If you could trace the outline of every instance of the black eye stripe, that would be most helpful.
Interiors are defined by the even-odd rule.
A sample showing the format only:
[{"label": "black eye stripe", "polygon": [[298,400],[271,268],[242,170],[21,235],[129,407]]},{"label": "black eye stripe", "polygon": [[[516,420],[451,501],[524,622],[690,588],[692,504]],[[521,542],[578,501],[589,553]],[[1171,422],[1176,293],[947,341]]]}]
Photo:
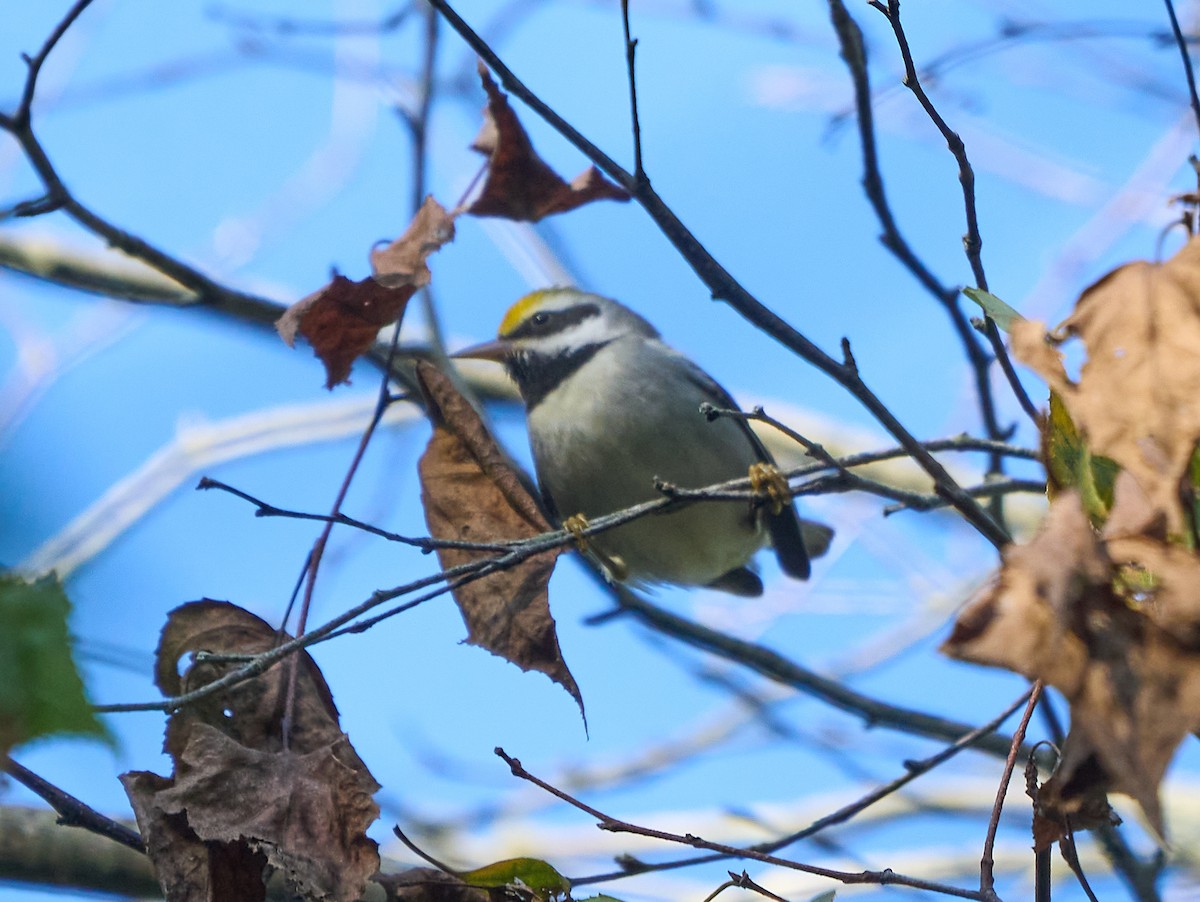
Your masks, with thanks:
[{"label": "black eye stripe", "polygon": [[536,336],[545,336],[561,333],[583,321],[600,314],[600,307],[593,303],[583,303],[561,310],[546,310],[538,311],[530,316],[504,338],[513,339]]}]

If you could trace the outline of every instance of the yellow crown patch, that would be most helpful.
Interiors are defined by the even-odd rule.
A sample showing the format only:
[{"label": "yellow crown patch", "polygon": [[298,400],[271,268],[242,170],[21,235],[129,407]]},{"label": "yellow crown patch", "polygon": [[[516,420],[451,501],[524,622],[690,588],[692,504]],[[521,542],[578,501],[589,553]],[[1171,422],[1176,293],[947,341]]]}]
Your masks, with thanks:
[{"label": "yellow crown patch", "polygon": [[547,299],[562,292],[572,290],[561,288],[549,288],[535,291],[524,296],[514,303],[508,310],[502,320],[498,332],[499,337],[503,337],[508,335],[527,319],[531,312]]}]

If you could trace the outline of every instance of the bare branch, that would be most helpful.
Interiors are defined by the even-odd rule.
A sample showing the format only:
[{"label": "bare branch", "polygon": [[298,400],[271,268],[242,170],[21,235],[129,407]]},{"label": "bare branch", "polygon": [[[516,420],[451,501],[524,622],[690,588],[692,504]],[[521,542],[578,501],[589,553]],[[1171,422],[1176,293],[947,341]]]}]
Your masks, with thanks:
[{"label": "bare branch", "polygon": [[[962,735],[950,745],[930,757],[917,761],[906,761],[904,774],[866,794],[860,798],[816,820],[803,829],[778,839],[752,846],[756,851],[775,852],[801,840],[809,838],[833,826],[844,823],[905,786],[949,760],[963,750],[974,746],[991,735],[1018,709],[1027,702],[1032,691],[1032,687],[991,721]],[[725,859],[725,855],[709,855],[639,866],[631,866],[617,872],[573,879],[573,886],[603,882],[631,875],[690,866]]]},{"label": "bare branch", "polygon": [[1028,697],[1026,709],[1013,736],[1012,743],[1005,765],[990,818],[983,848],[980,871],[980,892],[983,899],[999,902],[994,890],[994,861],[993,854],[996,836],[1008,786],[1018,758],[1019,752],[1026,730],[1043,692],[1043,683],[1039,680],[1034,683]]},{"label": "bare branch", "polygon": [[518,759],[508,755],[502,748],[497,747],[494,752],[508,764],[513,775],[530,782],[574,807],[596,818],[600,829],[616,833],[627,833],[712,851],[731,858],[743,858],[828,878],[846,884],[901,885],[965,899],[983,899],[979,892],[896,873],[892,870],[852,872],[831,869],[782,858],[748,848],[740,848],[706,840],[692,834],[678,834],[637,825],[611,817],[538,778],[526,770]]},{"label": "bare branch", "polygon": [[863,159],[863,189],[882,227],[881,242],[946,311],[972,368],[984,426],[989,437],[995,439],[1008,438],[1007,431],[999,425],[991,386],[988,376],[991,360],[980,344],[967,316],[959,304],[957,287],[944,285],[910,246],[900,230],[890,206],[882,177],[877,148],[865,43],[859,27],[841,0],[829,0],[832,23],[841,47],[841,55],[850,72],[855,98],[855,111]]},{"label": "bare branch", "polygon": [[0,127],[13,135],[45,188],[45,197],[23,207],[23,215],[39,215],[55,210],[61,210],[86,229],[104,239],[108,245],[144,262],[197,294],[206,302],[220,309],[248,305],[254,308],[265,303],[263,299],[221,286],[193,268],[153,246],[148,242],[112,224],[81,203],[68,189],[33,131],[32,106],[39,74],[50,53],[69,28],[92,0],[77,0],[49,37],[37,55],[28,60],[29,69],[18,108],[12,115],[0,114]]},{"label": "bare branch", "polygon": [[638,182],[646,181],[646,177],[643,165],[641,135],[637,98],[635,70],[635,54],[638,41],[631,36],[629,9],[629,0],[621,0],[621,7],[629,88],[634,156],[635,163],[633,177]]},{"label": "bare branch", "polygon": [[1200,97],[1198,97],[1194,72],[1186,40],[1181,29],[1174,6],[1173,0],[1164,0],[1171,26],[1173,36],[1181,57],[1190,98],[1191,107],[1196,118],[1198,132],[1200,132]]},{"label": "bare branch", "polygon": [[[963,246],[977,286],[984,291],[989,289],[982,261],[982,239],[979,227],[974,185],[975,177],[961,137],[948,125],[926,93],[917,73],[900,16],[900,0],[871,0],[870,5],[884,14],[893,29],[901,54],[905,70],[904,85],[910,89],[928,116],[942,135],[958,166],[968,230],[963,237]],[[1019,379],[995,322],[984,313],[984,332],[1018,402],[1030,419],[1037,423],[1039,418],[1037,407],[1033,404]]]},{"label": "bare branch", "polygon": [[[872,726],[883,726],[904,732],[953,742],[973,730],[971,726],[918,711],[888,704],[858,693],[841,683],[816,674],[766,647],[739,639],[676,615],[619,586],[619,602],[623,609],[664,634],[743,666],[775,682],[793,687],[831,706],[856,716]],[[975,743],[978,748],[1001,757],[1008,756],[1011,744],[1010,737],[996,735],[983,738]],[[1020,753],[1023,760],[1034,752],[1032,748],[1022,744]]]},{"label": "bare branch", "polygon": [[138,852],[144,851],[144,844],[140,835],[134,830],[101,814],[83,802],[37,775],[5,754],[0,761],[3,771],[36,794],[50,805],[58,815],[58,823],[66,826],[79,827],[112,840]]}]

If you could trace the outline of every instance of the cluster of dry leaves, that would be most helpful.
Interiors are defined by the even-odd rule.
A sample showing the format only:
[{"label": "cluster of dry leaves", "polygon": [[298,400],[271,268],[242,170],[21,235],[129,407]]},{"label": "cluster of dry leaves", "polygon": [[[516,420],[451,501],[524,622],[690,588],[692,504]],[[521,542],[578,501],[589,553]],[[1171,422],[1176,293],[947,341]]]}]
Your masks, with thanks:
[{"label": "cluster of dry leaves", "polygon": [[[356,900],[379,867],[378,847],[364,832],[380,813],[372,797],[379,787],[341,729],[330,691],[312,658],[303,652],[260,675],[180,709],[168,719],[165,747],[175,766],[171,779],[148,772],[130,772],[122,777],[150,857],[168,900],[265,899],[267,873],[280,871],[291,891],[304,898]],[[156,652],[156,684],[168,698],[200,688],[244,664],[245,656],[266,652],[288,638],[251,613],[228,603],[208,600],[186,604],[171,613]],[[202,650],[207,656],[192,661],[182,676],[178,672],[180,658]]]},{"label": "cluster of dry leaves", "polygon": [[[267,874],[281,873],[290,890],[303,898],[357,899],[379,868],[377,846],[364,832],[380,813],[372,797],[379,788],[341,730],[330,691],[312,659],[303,652],[253,678],[182,708],[168,719],[166,749],[175,764],[171,778],[137,771],[122,778],[168,900],[265,899]],[[302,335],[324,363],[329,388],[347,380],[355,360],[374,346],[381,328],[400,320],[412,295],[431,281],[427,258],[454,238],[456,218],[463,213],[531,221],[599,199],[627,200],[629,195],[591,167],[569,184],[539,158],[503,94],[481,66],[480,73],[488,99],[483,126],[473,147],[488,157],[486,180],[474,201],[450,212],[430,196],[400,238],[370,253],[373,274],[358,282],[335,274],[328,285],[289,308],[276,325],[289,345]],[[493,439],[469,401],[434,366],[420,362],[415,370],[434,430],[419,467],[429,534],[459,543],[517,541],[551,531],[536,497]],[[443,570],[472,565],[487,567],[482,574],[463,573],[450,584],[473,643],[559,682],[582,707],[581,694],[562,657],[545,589],[559,551],[541,551],[497,567],[495,550],[448,546],[438,551]],[[229,603],[204,600],[172,611],[158,648],[156,685],[173,698],[206,685],[289,639],[252,614]],[[567,891],[565,881],[544,863],[520,859],[455,876],[454,887],[534,886],[536,898],[553,898]],[[191,663],[180,677],[179,661],[190,654]],[[425,885],[439,876],[427,873],[418,882]]]},{"label": "cluster of dry leaves", "polygon": [[454,220],[461,214],[496,217],[519,221],[536,221],[553,214],[566,212],[598,199],[629,201],[629,194],[591,166],[568,184],[537,153],[506,98],[480,63],[479,72],[487,97],[482,127],[471,147],[487,157],[485,180],[479,193],[466,206],[448,211],[430,195],[401,237],[370,254],[373,275],[357,282],[335,274],[328,285],[291,306],[276,324],[281,337],[292,346],[298,333],[306,338],[325,365],[329,389],[347,380],[354,361],[373,346],[380,329],[401,319],[410,297],[432,280],[426,259],[454,238]]},{"label": "cluster of dry leaves", "polygon": [[[482,187],[471,202],[450,212],[430,195],[400,238],[370,253],[373,275],[357,282],[335,274],[328,285],[290,307],[276,325],[289,345],[301,334],[325,365],[328,388],[347,380],[355,360],[375,345],[380,329],[401,319],[409,299],[432,280],[427,258],[454,238],[456,217],[463,214],[532,222],[601,199],[627,201],[630,195],[591,166],[568,184],[539,157],[507,99],[481,64],[478,70],[487,98],[482,127],[471,147],[488,157]],[[435,431],[420,463],[423,505],[432,537],[464,542],[515,541],[552,530],[534,494],[491,437],[478,415],[447,377],[428,364],[420,364],[416,374]],[[561,655],[545,589],[557,555],[548,551],[479,578],[455,581],[452,591],[468,628],[468,640],[529,670],[541,671],[563,686],[582,707],[580,692]],[[493,557],[496,552],[441,548],[438,553],[443,570]]]},{"label": "cluster of dry leaves", "polygon": [[[1158,786],[1179,744],[1200,727],[1200,559],[1197,555],[1197,488],[1200,478],[1200,239],[1193,239],[1166,264],[1139,262],[1118,268],[1083,293],[1070,317],[1049,335],[1041,324],[1022,320],[1012,324],[1012,346],[1017,357],[1041,375],[1051,387],[1050,413],[1041,424],[1051,507],[1037,535],[1028,543],[1007,549],[997,583],[963,610],[944,649],[955,657],[1006,668],[1057,687],[1071,703],[1071,727],[1056,771],[1037,793],[1036,837],[1043,848],[1070,830],[1112,820],[1105,794],[1112,790],[1133,796],[1158,834],[1164,829]],[[1059,346],[1078,338],[1087,354],[1076,380],[1068,376]]]},{"label": "cluster of dry leaves", "polygon": [[[377,883],[388,899],[404,902],[484,902],[508,886],[524,888],[514,897],[543,902],[567,897],[570,884],[547,863],[534,859],[510,859],[461,873],[418,867],[383,876],[376,843],[365,832],[380,815],[373,794],[380,788],[342,730],[330,690],[313,659],[303,652],[276,663],[262,674],[188,704],[168,718],[165,747],[175,766],[170,779],[150,772],[130,772],[121,777],[165,897],[172,902],[210,902],[221,898],[250,902],[267,899],[270,878],[281,877],[288,897],[349,902],[362,898],[369,882]],[[172,610],[156,651],[156,684],[170,698],[207,686],[290,638],[253,614],[228,602],[201,600]],[[184,658],[188,662],[182,676],[177,669]]]}]

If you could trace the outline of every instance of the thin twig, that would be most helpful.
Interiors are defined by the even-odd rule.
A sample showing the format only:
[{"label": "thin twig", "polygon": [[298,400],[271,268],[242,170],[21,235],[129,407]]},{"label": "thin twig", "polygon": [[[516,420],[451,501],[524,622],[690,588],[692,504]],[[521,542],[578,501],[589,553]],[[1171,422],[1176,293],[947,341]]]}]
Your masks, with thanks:
[{"label": "thin twig", "polygon": [[66,32],[90,4],[93,0],[77,0],[55,27],[37,54],[31,58],[25,57],[28,68],[27,75],[18,107],[10,119],[0,114],[0,126],[12,131],[24,130],[29,127],[36,86],[42,67],[53,50]]},{"label": "thin twig", "polygon": [[393,825],[393,834],[411,851],[425,861],[444,873],[458,877],[461,872],[454,870],[422,849],[405,834],[398,825]]},{"label": "thin twig", "polygon": [[112,224],[81,203],[68,189],[33,131],[32,106],[41,69],[63,35],[89,5],[92,0],[78,0],[57,25],[37,55],[28,60],[28,71],[18,108],[11,114],[0,113],[0,128],[11,133],[36,173],[45,190],[44,196],[23,211],[31,215],[61,210],[86,229],[104,239],[108,245],[144,262],[197,294],[203,302],[222,312],[235,312],[246,306],[255,311],[268,302],[261,298],[225,288],[193,268],[153,246],[148,242]]},{"label": "thin twig", "polygon": [[[821,445],[767,414],[761,406],[747,413],[738,410],[719,408],[704,403],[700,411],[710,418],[721,416],[766,423],[800,444],[821,467],[836,470],[836,475],[821,479],[814,479],[793,494],[815,495],[844,491],[861,491],[887,498],[897,503],[883,509],[885,517],[903,510],[927,511],[947,506],[945,497],[897,487],[853,472],[851,458],[836,459]],[[976,498],[1000,498],[1010,494],[1026,492],[1040,494],[1045,492],[1045,480],[990,479],[982,485],[965,487],[966,492]],[[1010,456],[993,442],[987,448],[993,457]],[[677,497],[688,497],[687,491],[671,488],[671,494]],[[729,493],[722,496],[728,499],[741,498],[741,493]],[[923,443],[927,450],[932,450],[931,443]]]},{"label": "thin twig", "polygon": [[1197,94],[1197,89],[1193,67],[1191,61],[1186,39],[1182,32],[1172,0],[1164,0],[1171,26],[1173,36],[1181,57],[1189,92],[1191,107],[1196,118],[1198,131],[1200,131],[1200,98]]},{"label": "thin twig", "polygon": [[621,6],[630,99],[634,156],[635,163],[633,177],[638,183],[646,181],[646,177],[643,165],[640,123],[638,109],[635,69],[635,54],[638,41],[631,36],[629,9],[629,0],[621,0]]},{"label": "thin twig", "polygon": [[710,254],[645,180],[640,183],[526,87],[487,44],[454,10],[446,0],[428,0],[496,74],[506,89],[518,97],[604,171],[631,193],[706,286],[714,299],[725,301],[753,325],[838,382],[867,409],[933,479],[936,491],[947,499],[981,535],[999,549],[1011,539],[1006,529],[988,514],[919,443],[890,410],[867,386],[850,356],[840,361],[829,355],[753,296]]},{"label": "thin twig", "polygon": [[[988,283],[982,260],[982,239],[979,227],[974,185],[975,177],[962,139],[945,121],[925,91],[917,72],[900,16],[900,0],[870,0],[870,5],[884,14],[891,26],[900,50],[905,70],[904,84],[911,90],[923,109],[942,135],[958,166],[968,230],[963,237],[963,246],[977,286],[984,291],[988,290]],[[1029,397],[1017,375],[994,320],[984,313],[985,334],[1017,401],[1028,416],[1037,424],[1039,417],[1038,410]]]},{"label": "thin twig", "polygon": [[[305,573],[306,577],[296,630],[298,636],[304,635],[315,589],[316,580],[325,549],[342,506],[372,438],[390,403],[390,375],[399,341],[401,321],[397,319],[392,330],[392,338],[387,361],[380,379],[376,405],[372,417],[364,431],[335,498],[330,514],[308,555]],[[289,658],[287,690],[282,727],[282,739],[286,750],[289,742],[299,664],[299,656]],[[290,605],[285,621],[290,614]]]},{"label": "thin twig", "polygon": [[[973,486],[967,486],[963,489],[974,498],[985,499],[1002,498],[1012,494],[1027,494],[1044,495],[1046,490],[1045,480],[1032,480],[1003,477]],[[896,498],[897,503],[883,507],[885,517],[904,510],[927,511],[947,507],[946,499],[933,495],[922,495],[918,493],[911,493],[906,497],[899,497],[900,493],[893,490],[891,495]],[[872,487],[862,484],[861,490],[872,491]],[[882,491],[874,492],[883,495]]]},{"label": "thin twig", "polygon": [[[750,847],[760,852],[774,852],[815,835],[833,826],[844,823],[966,749],[976,745],[983,739],[991,735],[1018,709],[1028,701],[1031,689],[1025,692],[993,720],[961,736],[951,744],[933,755],[918,761],[906,761],[904,774],[831,813],[819,818],[804,828],[780,838]],[[727,856],[708,855],[651,864],[630,866],[621,871],[572,879],[573,886],[604,882],[632,875],[691,866],[721,860]]]},{"label": "thin twig", "polygon": [[508,755],[502,748],[497,747],[494,752],[507,763],[514,776],[527,781],[574,807],[597,819],[599,829],[615,833],[626,833],[717,852],[728,857],[749,859],[772,865],[828,878],[845,884],[900,885],[967,899],[982,899],[979,892],[897,873],[891,870],[850,872],[831,869],[782,858],[750,849],[709,841],[692,834],[678,834],[637,825],[612,817],[542,780],[526,770],[518,759]]},{"label": "thin twig", "polygon": [[1043,692],[1043,683],[1039,680],[1034,683],[1030,692],[1026,709],[1014,733],[1011,746],[997,791],[984,842],[980,871],[980,893],[983,899],[999,902],[994,890],[994,847],[1005,798],[1010,780],[1018,759],[1027,728]]},{"label": "thin twig", "polygon": [[[973,726],[879,701],[856,692],[843,684],[810,671],[767,647],[742,640],[679,616],[655,605],[626,588],[617,586],[618,600],[623,608],[660,632],[745,667],[775,682],[796,688],[831,706],[857,716],[872,727],[884,726],[911,734],[952,741],[973,730]],[[988,736],[978,741],[977,747],[997,756],[1007,756],[1012,743],[1008,736]],[[1031,748],[1023,743],[1019,749],[1022,759],[1033,753]]]},{"label": "thin twig", "polygon": [[[432,7],[422,2],[420,6],[424,27],[422,61],[418,86],[418,100],[412,114],[403,117],[409,127],[413,153],[413,173],[410,203],[412,215],[416,215],[424,202],[427,190],[427,170],[429,159],[428,138],[430,118],[436,86],[436,69],[440,18]],[[430,342],[436,359],[441,364],[445,359],[445,341],[440,317],[429,285],[424,285],[419,293],[423,311],[430,333]]]},{"label": "thin twig", "polygon": [[854,105],[863,161],[863,190],[881,226],[881,242],[946,311],[971,366],[984,427],[990,438],[1000,440],[1008,437],[1007,430],[999,425],[989,374],[991,359],[979,342],[978,336],[959,302],[959,292],[956,287],[944,285],[913,250],[900,230],[890,206],[883,180],[876,141],[866,50],[861,30],[841,0],[829,0],[831,20],[841,48],[841,55],[850,73],[854,95]]},{"label": "thin twig", "polygon": [[766,889],[750,878],[747,872],[744,870],[739,874],[729,871],[730,880],[727,885],[733,887],[749,890],[763,896],[776,902],[788,902],[788,900]]},{"label": "thin twig", "polygon": [[1076,847],[1074,830],[1070,827],[1069,818],[1066,833],[1060,841],[1060,850],[1085,894],[1090,902],[1099,902],[1083,870]]},{"label": "thin twig", "polygon": [[411,537],[388,531],[340,512],[333,514],[320,514],[280,508],[225,483],[205,476],[197,483],[196,490],[219,490],[244,500],[255,506],[255,516],[267,518],[273,517],[328,522],[348,526],[393,542],[411,546],[424,551],[432,551],[445,548],[478,551],[490,551],[503,552],[515,546],[515,542],[471,542],[438,539],[430,537]]},{"label": "thin twig", "polygon": [[49,804],[58,815],[58,823],[66,826],[79,827],[119,843],[138,852],[145,852],[145,845],[138,832],[98,812],[80,800],[52,784],[6,755],[0,759],[0,768],[15,780],[25,786]]}]

